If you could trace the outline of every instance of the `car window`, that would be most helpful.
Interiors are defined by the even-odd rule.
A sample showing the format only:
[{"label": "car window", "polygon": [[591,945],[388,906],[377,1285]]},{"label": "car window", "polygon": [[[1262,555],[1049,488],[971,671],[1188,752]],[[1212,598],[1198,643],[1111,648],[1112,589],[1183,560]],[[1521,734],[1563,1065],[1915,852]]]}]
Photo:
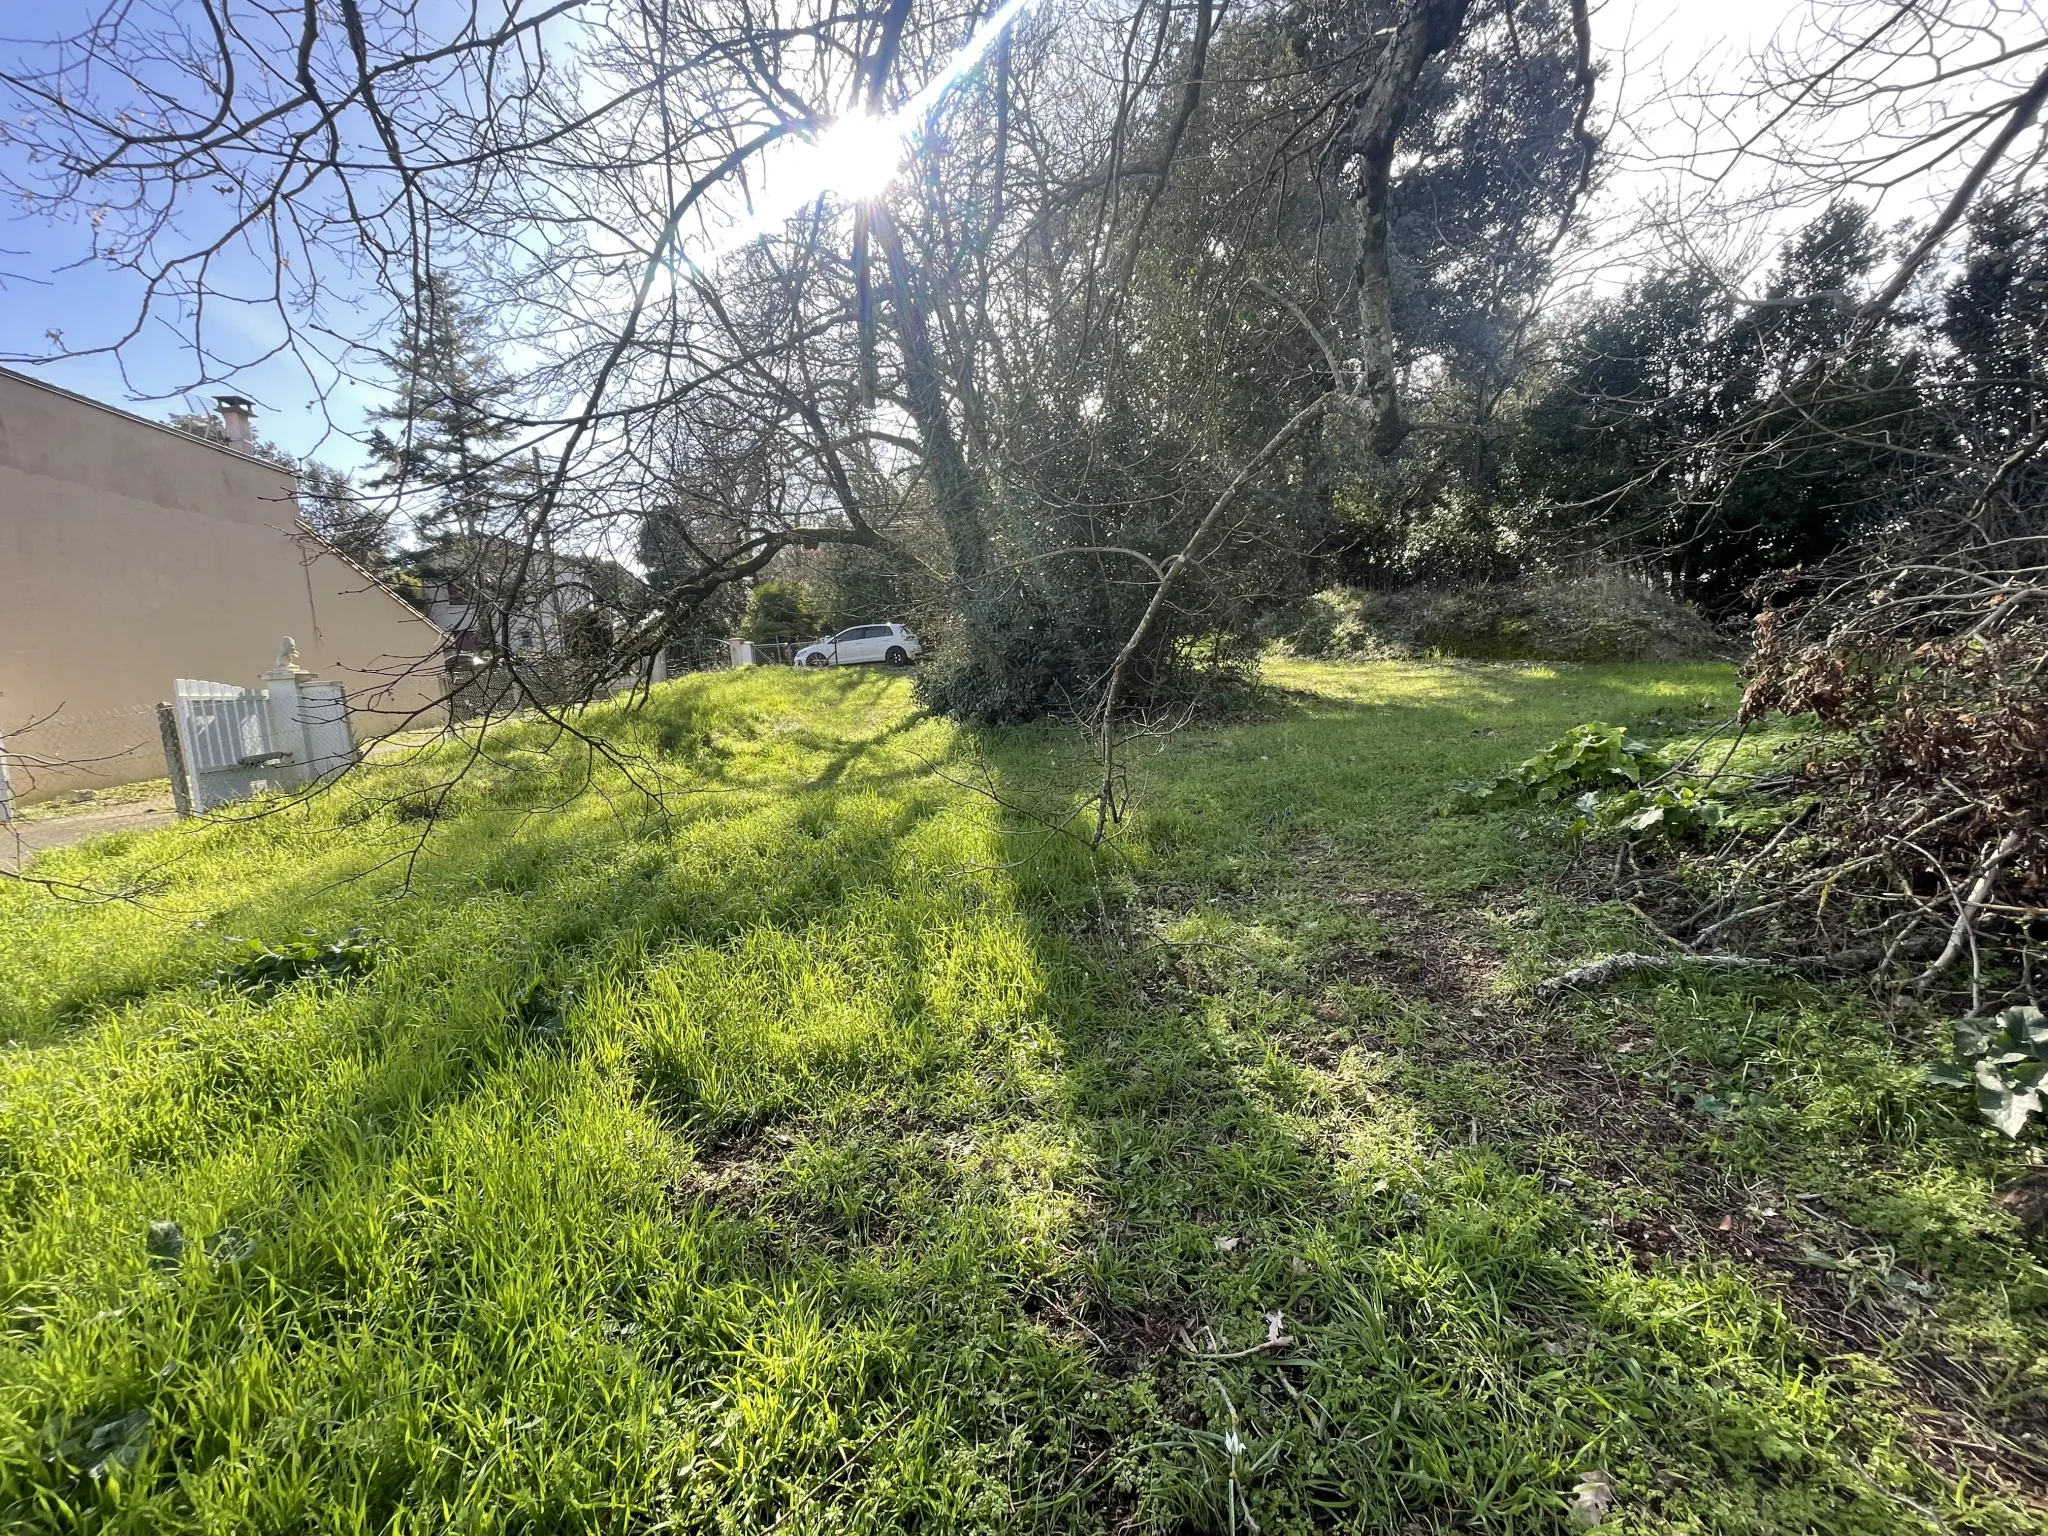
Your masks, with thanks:
[{"label": "car window", "polygon": [[846,642],[863,638],[865,632],[863,627],[855,626],[832,637],[834,642]]},{"label": "car window", "polygon": [[887,638],[890,633],[890,628],[886,625],[867,626],[864,632],[864,638],[873,639]]}]

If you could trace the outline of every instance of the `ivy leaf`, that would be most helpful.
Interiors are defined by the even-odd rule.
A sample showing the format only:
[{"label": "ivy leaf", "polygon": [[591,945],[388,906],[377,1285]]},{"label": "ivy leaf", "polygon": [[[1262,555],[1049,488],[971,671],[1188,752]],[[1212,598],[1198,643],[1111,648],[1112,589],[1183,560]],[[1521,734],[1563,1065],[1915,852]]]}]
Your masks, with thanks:
[{"label": "ivy leaf", "polygon": [[253,1256],[256,1248],[255,1239],[237,1227],[227,1227],[216,1233],[206,1244],[207,1257],[216,1265],[230,1265],[243,1263]]},{"label": "ivy leaf", "polygon": [[85,1444],[85,1455],[90,1458],[86,1470],[94,1479],[102,1478],[113,1472],[131,1471],[147,1447],[150,1439],[151,1416],[147,1410],[137,1410],[100,1424]]},{"label": "ivy leaf", "polygon": [[2037,1050],[2048,1046],[2048,1014],[2034,1006],[2018,1006],[2001,1011],[1993,1020],[1994,1027],[2015,1042]]},{"label": "ivy leaf", "polygon": [[179,1224],[174,1219],[150,1222],[146,1240],[146,1250],[150,1263],[159,1269],[169,1272],[177,1269],[188,1245],[187,1240]]}]

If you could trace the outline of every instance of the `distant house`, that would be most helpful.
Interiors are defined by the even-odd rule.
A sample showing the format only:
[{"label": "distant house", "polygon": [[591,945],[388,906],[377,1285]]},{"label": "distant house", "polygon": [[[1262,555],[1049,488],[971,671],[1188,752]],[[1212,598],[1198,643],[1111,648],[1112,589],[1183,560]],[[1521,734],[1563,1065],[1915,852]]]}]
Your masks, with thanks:
[{"label": "distant house", "polygon": [[149,779],[165,773],[154,710],[178,676],[249,685],[277,654],[281,636],[295,638],[303,665],[350,690],[359,736],[398,728],[441,697],[444,633],[397,594],[314,536],[299,520],[292,472],[250,455],[247,406],[228,401],[228,443],[208,442],[7,369],[0,369],[0,715],[16,796],[25,803],[73,790]]},{"label": "distant house", "polygon": [[590,642],[589,628],[606,625],[625,588],[637,580],[614,562],[537,550],[528,556],[519,544],[500,538],[486,536],[451,540],[417,561],[427,616],[450,637],[451,649],[460,655],[497,653],[509,634],[511,652],[528,658],[573,653]]}]

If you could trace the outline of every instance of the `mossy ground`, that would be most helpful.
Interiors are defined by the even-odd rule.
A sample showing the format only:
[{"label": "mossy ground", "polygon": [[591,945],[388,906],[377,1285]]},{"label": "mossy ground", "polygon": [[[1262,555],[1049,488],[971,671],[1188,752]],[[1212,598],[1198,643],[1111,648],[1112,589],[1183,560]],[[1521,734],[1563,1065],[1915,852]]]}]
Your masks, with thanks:
[{"label": "mossy ground", "polygon": [[[373,770],[303,807],[44,854],[36,872],[133,899],[95,903],[0,887],[0,1508],[18,1530],[948,1530],[1563,1530],[1575,1483],[1604,1473],[1618,1531],[2031,1531],[2041,1524],[2044,1249],[2027,1230],[2029,1161],[1916,1076],[1933,1036],[1846,993],[1772,981],[1653,979],[1545,1010],[1525,1001],[1537,976],[1632,937],[1630,913],[1574,906],[1555,891],[1566,854],[1539,824],[1431,814],[1449,782],[1492,772],[1587,718],[1680,737],[1731,706],[1726,668],[1282,665],[1262,718],[1175,734],[1133,757],[1136,814],[1105,859],[1059,834],[1082,754],[1057,730],[970,733],[918,714],[904,678],[763,671],[668,684],[640,712],[596,711],[616,762],[531,722]],[[359,928],[380,946],[368,976],[249,994],[208,985],[238,937]]]}]

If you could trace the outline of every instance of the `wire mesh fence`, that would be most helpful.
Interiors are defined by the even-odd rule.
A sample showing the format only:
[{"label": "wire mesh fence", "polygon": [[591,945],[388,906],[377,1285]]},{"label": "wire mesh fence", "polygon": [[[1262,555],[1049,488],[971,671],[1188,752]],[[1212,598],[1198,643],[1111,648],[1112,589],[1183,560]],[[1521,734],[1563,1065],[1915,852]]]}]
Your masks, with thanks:
[{"label": "wire mesh fence", "polygon": [[155,704],[146,704],[95,711],[65,712],[8,725],[0,735],[0,820],[27,805],[82,791],[91,791],[165,776],[166,770]]},{"label": "wire mesh fence", "polygon": [[662,659],[662,670],[666,676],[674,677],[690,672],[728,669],[733,665],[733,646],[730,640],[693,637],[672,642],[665,648]]}]

